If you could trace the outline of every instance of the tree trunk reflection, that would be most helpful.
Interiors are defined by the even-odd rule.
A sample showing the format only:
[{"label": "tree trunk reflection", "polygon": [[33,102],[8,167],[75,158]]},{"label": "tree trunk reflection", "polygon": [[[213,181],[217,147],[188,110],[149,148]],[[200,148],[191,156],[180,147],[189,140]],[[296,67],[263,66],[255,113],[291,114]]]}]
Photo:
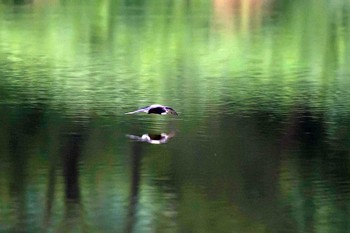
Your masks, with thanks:
[{"label": "tree trunk reflection", "polygon": [[132,172],[131,173],[131,179],[130,192],[129,203],[127,219],[126,224],[126,231],[127,233],[132,232],[135,224],[136,216],[136,212],[139,196],[139,189],[140,181],[141,169],[142,149],[142,145],[138,142],[134,142],[136,143],[132,143],[131,165]]}]

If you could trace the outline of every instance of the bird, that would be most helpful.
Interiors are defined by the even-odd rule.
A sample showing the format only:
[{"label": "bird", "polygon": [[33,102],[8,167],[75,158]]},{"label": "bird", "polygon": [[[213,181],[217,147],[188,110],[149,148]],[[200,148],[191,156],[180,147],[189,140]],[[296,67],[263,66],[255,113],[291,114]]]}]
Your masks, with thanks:
[{"label": "bird", "polygon": [[152,105],[144,107],[134,111],[125,113],[126,114],[134,114],[140,112],[144,112],[148,114],[156,114],[165,115],[169,114],[174,115],[178,115],[178,113],[172,108],[171,107],[158,104],[152,104]]},{"label": "bird", "polygon": [[175,132],[170,132],[169,134],[165,133],[157,134],[144,134],[141,136],[132,135],[128,134],[126,136],[130,139],[136,141],[142,142],[146,142],[152,144],[163,144],[168,142],[171,138],[175,136]]}]

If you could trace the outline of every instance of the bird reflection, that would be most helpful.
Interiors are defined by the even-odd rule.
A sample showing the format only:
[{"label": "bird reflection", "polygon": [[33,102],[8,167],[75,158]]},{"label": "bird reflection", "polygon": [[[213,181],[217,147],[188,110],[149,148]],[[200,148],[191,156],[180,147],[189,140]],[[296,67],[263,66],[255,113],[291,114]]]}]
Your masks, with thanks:
[{"label": "bird reflection", "polygon": [[144,112],[148,114],[152,114],[169,115],[167,114],[174,115],[178,115],[178,113],[172,108],[171,107],[158,104],[154,104],[149,106],[148,106],[138,109],[138,110],[126,113],[124,114],[133,114],[141,112]]},{"label": "bird reflection", "polygon": [[152,144],[164,144],[168,142],[171,138],[175,136],[175,132],[170,132],[169,134],[165,133],[157,134],[144,134],[141,136],[132,135],[128,134],[126,136],[130,139],[135,140],[133,141],[146,142]]}]

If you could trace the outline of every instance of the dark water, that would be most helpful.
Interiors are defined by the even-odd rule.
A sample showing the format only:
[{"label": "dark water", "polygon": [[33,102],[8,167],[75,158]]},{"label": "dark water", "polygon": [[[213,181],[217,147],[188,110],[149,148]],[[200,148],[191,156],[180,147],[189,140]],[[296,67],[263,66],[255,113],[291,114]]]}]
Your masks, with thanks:
[{"label": "dark water", "polygon": [[[350,192],[350,86],[349,5],[348,1],[153,1],[1,1],[0,7],[0,232],[275,232],[349,232]],[[179,113],[179,117],[141,114],[129,115],[123,114],[154,103],[169,105]]]}]

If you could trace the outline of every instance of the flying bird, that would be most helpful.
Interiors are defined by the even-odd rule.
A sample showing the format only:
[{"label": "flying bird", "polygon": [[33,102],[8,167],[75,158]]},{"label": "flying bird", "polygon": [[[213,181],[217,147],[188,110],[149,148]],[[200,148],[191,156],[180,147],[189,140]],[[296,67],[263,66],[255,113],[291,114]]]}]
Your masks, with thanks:
[{"label": "flying bird", "polygon": [[126,113],[124,114],[134,114],[140,112],[144,112],[148,114],[156,114],[165,115],[169,114],[174,115],[178,115],[178,114],[173,108],[166,106],[165,106],[158,104],[155,104],[148,106],[138,109],[138,110]]}]

